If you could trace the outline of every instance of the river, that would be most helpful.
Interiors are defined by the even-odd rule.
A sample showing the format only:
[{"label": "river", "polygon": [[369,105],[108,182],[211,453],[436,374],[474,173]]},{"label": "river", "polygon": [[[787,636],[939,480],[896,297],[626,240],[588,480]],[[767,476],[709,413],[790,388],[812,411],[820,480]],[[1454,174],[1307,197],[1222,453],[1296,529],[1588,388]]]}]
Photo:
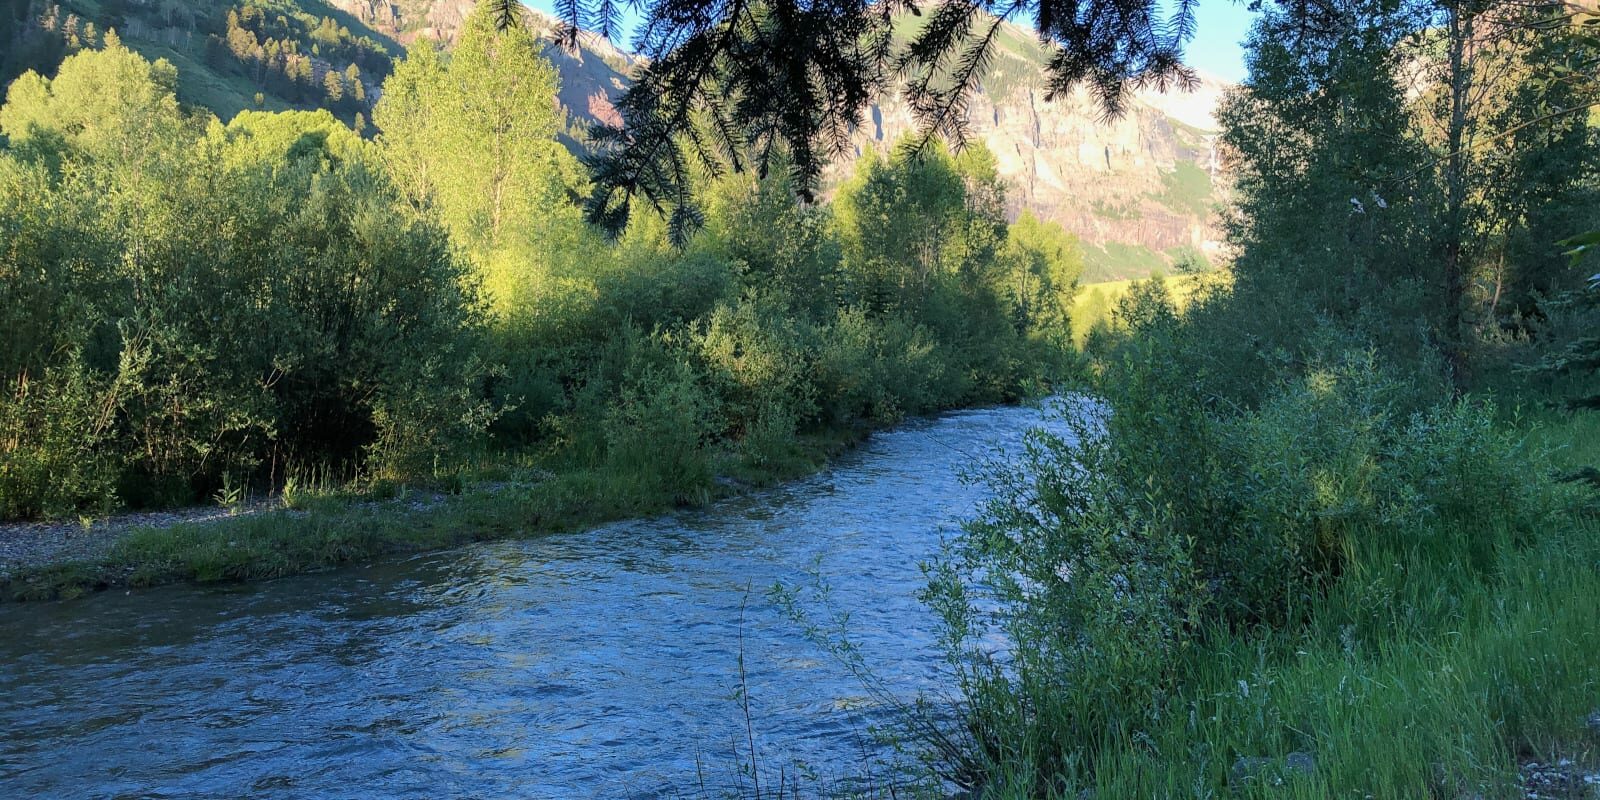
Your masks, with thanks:
[{"label": "river", "polygon": [[981,502],[984,491],[959,479],[966,467],[1017,446],[1022,433],[1045,418],[1041,411],[1020,406],[955,413],[882,432],[817,476],[701,509],[562,535],[477,545],[257,584],[107,593],[72,602],[0,606],[0,797],[121,798],[697,797],[736,782],[748,755],[744,715],[736,697],[742,653],[758,762],[765,771],[802,765],[825,781],[855,777],[890,754],[870,733],[889,715],[869,701],[858,679],[800,631],[767,593],[776,584],[814,588],[820,575],[831,588],[825,605],[808,589],[808,610],[820,621],[847,610],[848,631],[883,681],[905,697],[942,690],[932,615],[915,597],[924,580],[919,567]]}]

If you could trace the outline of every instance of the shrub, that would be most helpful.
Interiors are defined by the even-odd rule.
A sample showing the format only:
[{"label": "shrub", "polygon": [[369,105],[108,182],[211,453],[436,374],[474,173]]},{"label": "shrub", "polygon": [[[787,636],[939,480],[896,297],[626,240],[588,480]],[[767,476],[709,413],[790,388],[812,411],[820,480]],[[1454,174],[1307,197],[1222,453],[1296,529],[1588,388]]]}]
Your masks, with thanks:
[{"label": "shrub", "polygon": [[[406,209],[380,165],[375,149],[327,113],[241,114],[229,124],[193,125],[177,108],[168,66],[149,64],[119,45],[71,56],[52,81],[29,75],[9,97],[0,121],[23,147],[0,153],[0,232],[10,234],[0,255],[0,294],[5,322],[17,332],[0,351],[0,378],[18,397],[3,413],[17,425],[8,456],[15,477],[23,464],[93,463],[93,487],[115,483],[120,501],[134,505],[182,503],[209,496],[226,477],[271,479],[276,462],[328,463],[347,473],[359,466],[397,475],[426,469],[441,453],[477,436],[488,414],[474,396],[483,373],[476,355],[482,308],[441,231]],[[71,442],[26,419],[77,420],[85,402],[96,407],[91,434]],[[7,514],[50,513],[60,500],[11,504]],[[89,87],[119,103],[80,103]]]},{"label": "shrub", "polygon": [[715,399],[708,395],[693,368],[681,361],[669,367],[640,366],[631,369],[624,378],[618,397],[607,413],[603,429],[606,433],[606,469],[634,478],[645,490],[663,494],[678,504],[699,504],[707,501],[713,476],[709,450],[717,408]]},{"label": "shrub", "polygon": [[703,329],[695,336],[700,356],[707,365],[735,435],[745,435],[759,420],[776,414],[789,420],[789,425],[815,421],[818,413],[816,402],[817,390],[811,374],[816,359],[817,333],[809,324],[797,318],[782,299],[769,295],[758,295],[734,305],[721,304],[702,321]]},{"label": "shrub", "polygon": [[[1493,566],[1510,530],[1525,542],[1554,509],[1547,477],[1529,473],[1521,443],[1497,429],[1493,406],[1441,396],[1417,413],[1418,383],[1367,349],[1328,353],[1267,389],[1245,390],[1262,398],[1250,406],[1216,395],[1185,334],[1191,330],[1154,296],[1135,300],[1123,309],[1130,337],[1111,349],[1099,364],[1104,403],[1069,406],[1065,434],[1033,433],[1018,464],[984,472],[997,494],[935,570],[928,596],[945,621],[947,648],[961,680],[975,759],[967,765],[1020,795],[1045,795],[1091,776],[1102,747],[1135,745],[1172,713],[1192,676],[1188,657],[1220,638],[1271,630],[1292,637],[1309,634],[1308,624],[1334,601],[1349,636],[1364,637],[1410,620],[1387,601],[1403,592],[1409,571],[1434,564],[1466,581],[1493,581]],[[1002,655],[993,652],[994,633],[1010,645]]]},{"label": "shrub", "polygon": [[84,508],[104,509],[116,503],[116,461],[104,448],[114,420],[117,386],[84,368],[76,354],[35,381],[23,375],[7,388],[0,410],[0,519],[66,515]]}]

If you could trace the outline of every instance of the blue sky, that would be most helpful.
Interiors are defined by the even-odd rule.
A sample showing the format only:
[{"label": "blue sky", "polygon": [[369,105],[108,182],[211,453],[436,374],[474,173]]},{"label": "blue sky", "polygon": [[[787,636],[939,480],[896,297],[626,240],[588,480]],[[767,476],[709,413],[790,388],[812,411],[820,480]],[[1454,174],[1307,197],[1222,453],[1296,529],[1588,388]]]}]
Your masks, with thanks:
[{"label": "blue sky", "polygon": [[[1196,7],[1196,33],[1187,50],[1187,60],[1190,65],[1230,82],[1240,82],[1245,76],[1241,43],[1246,36],[1252,17],[1244,2],[1233,0],[1201,0]],[[552,14],[552,0],[523,0],[526,4]],[[628,13],[629,23],[636,15]]]},{"label": "blue sky", "polygon": [[1186,52],[1188,64],[1230,82],[1241,82],[1247,74],[1243,59],[1242,44],[1247,35],[1253,16],[1244,3],[1233,0],[1201,0],[1196,7],[1196,33]]}]

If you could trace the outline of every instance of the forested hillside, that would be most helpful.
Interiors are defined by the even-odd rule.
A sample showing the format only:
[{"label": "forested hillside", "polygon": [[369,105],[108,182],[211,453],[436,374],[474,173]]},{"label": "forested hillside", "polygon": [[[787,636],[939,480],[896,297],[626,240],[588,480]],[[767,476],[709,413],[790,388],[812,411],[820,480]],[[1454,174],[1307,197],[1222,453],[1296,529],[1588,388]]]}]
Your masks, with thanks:
[{"label": "forested hillside", "polygon": [[[1215,210],[1226,178],[1214,147],[1217,126],[1212,114],[1224,86],[1207,78],[1193,94],[1141,92],[1127,114],[1107,124],[1083,92],[1049,102],[1037,77],[1045,52],[1028,31],[1007,25],[1002,52],[974,98],[972,134],[995,155],[998,173],[1009,185],[1007,214],[1014,219],[1023,208],[1076,234],[1084,244],[1088,280],[1111,280],[1208,266],[1219,257],[1220,229]],[[115,28],[125,45],[151,59],[164,58],[179,69],[179,102],[206,107],[225,121],[242,110],[325,109],[367,133],[381,85],[407,47],[421,40],[452,44],[475,3],[470,0],[202,0],[198,2],[110,0],[11,0],[10,35],[0,29],[0,39],[15,42],[0,58],[0,85],[29,68],[48,74],[66,53],[97,44],[105,31]],[[612,103],[627,84],[634,59],[599,36],[585,35],[572,53],[550,43],[556,21],[530,10],[524,19],[544,44],[541,53],[557,67],[563,139],[578,152],[588,123],[617,120]],[[915,129],[909,109],[896,97],[873,104],[855,139],[854,155],[836,163],[829,184],[841,182],[868,149],[882,154]]]}]

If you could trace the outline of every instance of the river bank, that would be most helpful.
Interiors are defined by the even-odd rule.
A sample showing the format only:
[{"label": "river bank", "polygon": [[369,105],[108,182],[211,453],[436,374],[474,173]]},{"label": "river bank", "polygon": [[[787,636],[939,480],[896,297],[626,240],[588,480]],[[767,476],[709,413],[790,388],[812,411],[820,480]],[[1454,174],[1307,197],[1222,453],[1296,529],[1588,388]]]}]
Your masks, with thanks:
[{"label": "river bank", "polygon": [[683,505],[701,505],[815,472],[874,433],[865,427],[798,436],[791,458],[754,463],[728,455],[718,458],[718,476],[701,495],[688,502],[640,487],[636,478],[595,468],[555,470],[519,470],[515,479],[470,481],[450,492],[429,488],[390,487],[380,497],[333,492],[295,498],[282,495],[229,508],[213,506],[121,514],[95,520],[12,523],[0,527],[0,601],[30,601],[75,598],[106,589],[136,589],[183,582],[209,583],[268,579],[334,567],[389,554],[420,552],[473,542],[557,533],[623,519],[654,515]]},{"label": "river bank", "polygon": [[[1084,641],[1080,627],[1061,637],[1048,627],[1082,606],[1028,607],[1029,617],[982,640],[1019,630],[1030,636],[1005,653],[1005,663],[1034,669],[1026,682],[1003,683],[980,670],[961,687],[971,707],[964,729],[978,732],[941,765],[945,775],[976,775],[984,797],[1226,797],[1305,800],[1352,797],[1458,800],[1594,800],[1600,796],[1600,505],[1591,477],[1600,457],[1600,419],[1514,388],[1446,405],[1453,415],[1416,416],[1400,424],[1428,438],[1417,446],[1395,434],[1382,454],[1361,459],[1363,481],[1339,482],[1332,457],[1303,472],[1306,487],[1346,499],[1306,515],[1310,529],[1339,540],[1343,560],[1338,573],[1294,599],[1293,616],[1275,622],[1220,623],[1173,603],[1150,614],[1124,599],[1158,598],[1162,585],[1092,597],[1115,611],[1089,647],[1060,654]],[[1033,565],[1066,551],[1070,535],[1087,537],[1092,520],[1036,510],[1031,498],[1062,498],[1092,509],[1080,484],[1051,483],[1058,459],[1032,472],[1045,478],[999,500],[1001,511],[1028,508],[1015,528],[996,528],[993,513],[968,528],[1004,545],[1020,540]],[[1324,411],[1328,426],[1303,406],[1281,417],[1230,419],[1232,425],[1273,421],[1293,456],[1318,452],[1317,434],[1346,431],[1348,415]],[[1106,564],[1117,590],[1145,564],[1160,528],[1129,523],[1124,505],[1107,505],[1113,546],[1138,530],[1145,549]],[[1258,487],[1274,468],[1291,473],[1292,459],[1218,448],[1232,468],[1207,488]],[[1167,610],[1193,614],[1192,635],[1163,652],[1148,644]],[[1235,541],[1290,504],[1282,493],[1253,517],[1232,516],[1230,526],[1199,530]],[[1081,568],[1061,588],[1041,581],[1023,599],[1059,597],[1093,579]],[[1262,536],[1233,563],[1244,570],[1271,557],[1270,540]],[[1101,476],[1125,464],[1105,459],[1074,474]],[[1365,503],[1383,512],[1340,531]],[[1299,523],[1276,521],[1271,530],[1287,539]],[[1394,483],[1418,474],[1430,477],[1396,492]],[[1229,513],[1210,493],[1206,514]],[[1149,475],[1130,470],[1115,491]],[[1142,432],[1123,427],[1121,444]],[[1347,457],[1354,447],[1320,450]],[[1239,463],[1268,465],[1248,472]]]},{"label": "river bank", "polygon": [[781,770],[807,788],[835,785],[859,797],[895,782],[898,751],[876,735],[894,732],[899,713],[797,625],[771,587],[795,587],[798,606],[820,622],[848,612],[851,642],[901,703],[948,690],[935,615],[917,597],[927,580],[920,568],[989,494],[986,486],[962,480],[970,464],[1021,448],[1023,432],[1051,420],[1034,407],[997,407],[920,418],[874,434],[812,475],[705,505],[548,536],[530,536],[364,560],[344,568],[252,583],[169,586],[131,593],[101,592],[72,602],[15,604],[0,609],[0,783],[16,796],[63,797],[165,794],[198,797],[488,797],[631,798],[749,796],[753,768],[768,796]]}]

